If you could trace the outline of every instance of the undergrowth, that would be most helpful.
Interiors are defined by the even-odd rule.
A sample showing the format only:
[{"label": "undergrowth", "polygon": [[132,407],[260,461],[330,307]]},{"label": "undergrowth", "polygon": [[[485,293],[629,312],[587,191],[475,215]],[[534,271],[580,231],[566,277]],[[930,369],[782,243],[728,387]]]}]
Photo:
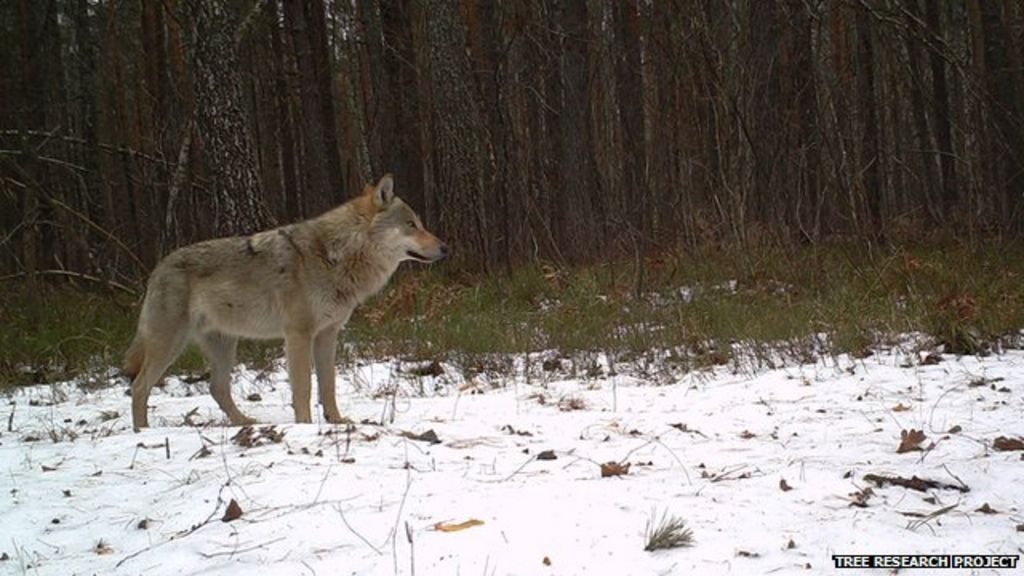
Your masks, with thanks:
[{"label": "undergrowth", "polygon": [[[822,354],[867,354],[869,348],[911,331],[927,334],[951,352],[977,354],[1016,341],[1024,322],[1024,259],[1018,246],[948,244],[936,247],[867,249],[862,244],[666,253],[645,260],[644,285],[638,286],[633,261],[572,268],[535,264],[482,276],[454,273],[441,264],[426,268],[406,264],[383,292],[359,309],[341,336],[342,362],[357,357],[452,361],[471,371],[501,364],[496,355],[553,349],[565,355],[603,352],[621,361],[641,361],[654,352],[686,369],[730,363],[738,346],[769,365],[780,359],[805,361]],[[133,332],[139,299],[91,293],[65,284],[30,293],[22,286],[8,282],[0,288],[0,387],[73,378],[96,378],[117,366]],[[281,356],[280,344],[242,343],[238,360],[264,368]],[[204,370],[200,356],[190,349],[171,371]]]}]

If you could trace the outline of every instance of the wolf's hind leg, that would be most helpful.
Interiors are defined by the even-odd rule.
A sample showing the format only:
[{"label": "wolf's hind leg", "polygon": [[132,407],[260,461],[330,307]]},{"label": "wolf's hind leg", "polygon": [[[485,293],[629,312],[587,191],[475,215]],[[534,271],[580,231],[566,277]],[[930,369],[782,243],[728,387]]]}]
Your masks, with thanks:
[{"label": "wolf's hind leg", "polygon": [[233,401],[231,393],[231,372],[235,364],[237,343],[236,337],[217,332],[209,332],[199,337],[198,342],[202,351],[210,366],[211,371],[210,384],[211,394],[221,409],[226,414],[233,425],[248,425],[256,423],[256,420],[243,414]]},{"label": "wolf's hind leg", "polygon": [[157,341],[151,336],[143,338],[142,343],[144,356],[139,370],[132,383],[132,409],[133,427],[135,431],[149,426],[148,419],[148,401],[152,387],[160,380],[167,369],[180,353],[186,343],[187,331],[181,330],[171,333],[168,341]]}]

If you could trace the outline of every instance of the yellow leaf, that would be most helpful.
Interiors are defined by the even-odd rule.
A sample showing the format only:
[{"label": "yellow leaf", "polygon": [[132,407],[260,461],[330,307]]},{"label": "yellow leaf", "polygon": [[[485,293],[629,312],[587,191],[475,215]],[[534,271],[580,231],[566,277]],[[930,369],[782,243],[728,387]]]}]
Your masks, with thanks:
[{"label": "yellow leaf", "polygon": [[460,523],[454,524],[442,522],[438,522],[433,526],[434,530],[444,532],[454,532],[463,530],[472,527],[485,524],[483,521],[476,519],[470,519]]}]

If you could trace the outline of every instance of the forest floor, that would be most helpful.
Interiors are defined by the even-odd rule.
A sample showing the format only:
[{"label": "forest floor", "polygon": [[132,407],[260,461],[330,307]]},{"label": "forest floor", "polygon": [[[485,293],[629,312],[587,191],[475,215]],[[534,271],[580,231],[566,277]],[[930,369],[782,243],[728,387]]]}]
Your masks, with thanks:
[{"label": "forest floor", "polygon": [[[292,424],[289,389],[280,362],[262,370],[236,369],[234,391],[242,409],[264,423],[251,429],[226,426],[203,381],[172,377],[151,397],[151,430],[132,432],[125,384],[112,374],[97,386],[76,381],[14,388],[4,402],[0,434],[0,566],[8,574],[542,574],[832,574],[834,554],[1021,554],[1024,547],[1024,351],[1010,350],[984,356],[957,356],[927,351],[909,337],[903,345],[876,348],[859,359],[843,354],[779,367],[720,365],[650,376],[653,367],[591,358],[586,370],[573,369],[574,358],[551,353],[512,356],[505,373],[468,373],[450,363],[352,363],[339,368],[339,396],[354,425]],[[676,517],[693,533],[688,547],[645,552],[650,522]]]}]

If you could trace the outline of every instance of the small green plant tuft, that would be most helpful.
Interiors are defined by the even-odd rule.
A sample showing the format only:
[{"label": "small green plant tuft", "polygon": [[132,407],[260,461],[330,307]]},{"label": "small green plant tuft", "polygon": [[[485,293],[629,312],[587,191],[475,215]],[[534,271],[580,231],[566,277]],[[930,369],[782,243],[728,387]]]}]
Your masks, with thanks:
[{"label": "small green plant tuft", "polygon": [[645,551],[651,551],[663,549],[671,549],[691,546],[693,542],[693,535],[691,530],[687,528],[684,520],[674,515],[670,515],[666,512],[662,513],[660,520],[655,523],[657,516],[656,512],[652,511],[647,523],[645,531],[645,538],[646,542]]}]

